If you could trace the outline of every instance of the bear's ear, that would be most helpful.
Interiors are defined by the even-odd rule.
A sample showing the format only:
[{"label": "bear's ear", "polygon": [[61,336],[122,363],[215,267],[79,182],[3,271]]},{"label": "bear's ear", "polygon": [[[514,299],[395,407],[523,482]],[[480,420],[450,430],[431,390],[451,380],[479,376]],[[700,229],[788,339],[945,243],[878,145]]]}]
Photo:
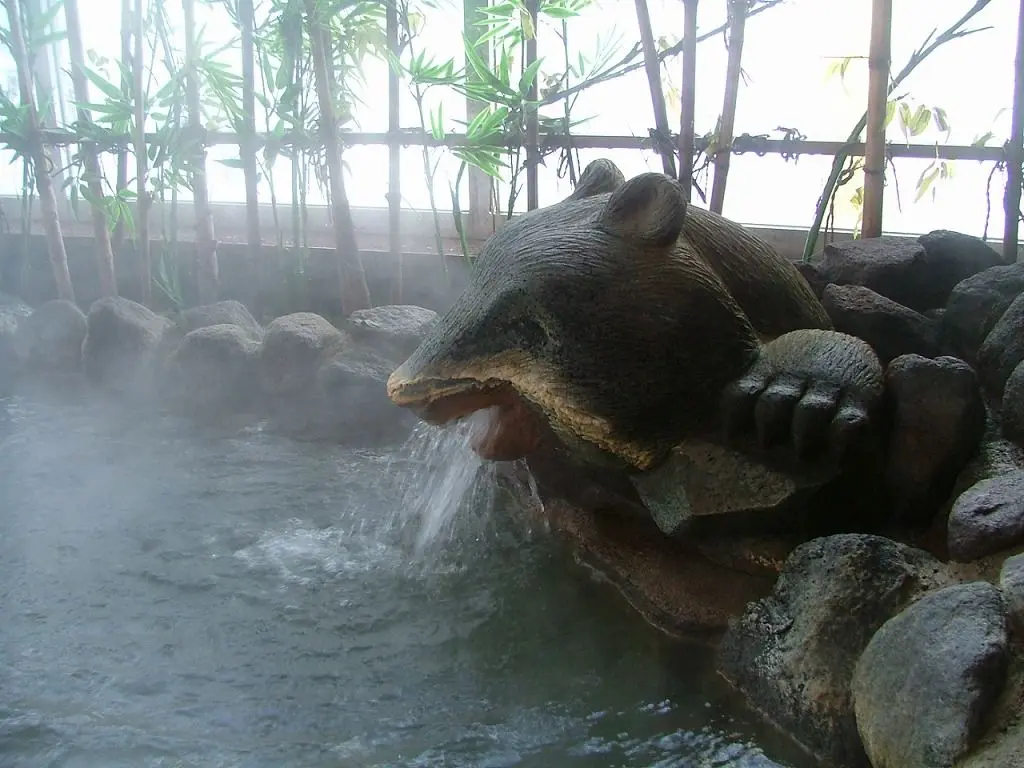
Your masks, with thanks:
[{"label": "bear's ear", "polygon": [[637,239],[656,246],[667,246],[675,242],[683,227],[687,206],[682,189],[677,181],[661,173],[644,173],[629,180],[612,193],[599,219],[599,226],[610,234],[626,239]]},{"label": "bear's ear", "polygon": [[573,192],[567,199],[572,200],[582,199],[604,193],[612,192],[620,186],[625,183],[625,177],[619,168],[610,160],[603,158],[599,158],[586,166],[577,183]]}]

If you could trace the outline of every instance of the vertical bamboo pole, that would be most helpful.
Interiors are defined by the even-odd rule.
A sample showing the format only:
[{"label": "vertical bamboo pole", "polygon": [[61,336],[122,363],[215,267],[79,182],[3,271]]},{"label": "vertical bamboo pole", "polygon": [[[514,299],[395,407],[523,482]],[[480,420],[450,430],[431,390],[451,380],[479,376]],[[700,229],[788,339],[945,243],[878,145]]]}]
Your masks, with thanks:
[{"label": "vertical bamboo pole", "polygon": [[[117,296],[117,285],[111,239],[104,207],[105,197],[102,184],[102,173],[98,152],[95,146],[85,143],[80,146],[89,193],[101,297]],[[85,73],[85,58],[78,5],[78,0],[64,0],[64,7],[71,64],[70,71],[77,108],[79,122],[86,125],[92,121],[89,110],[82,106],[90,101],[88,85]]]},{"label": "vertical bamboo pole", "polygon": [[649,10],[646,0],[635,0],[636,13],[649,88],[657,135],[656,150],[661,156],[665,174],[675,178],[676,174],[675,152],[671,150],[671,133],[668,122],[667,109],[661,82],[661,65],[657,55],[651,24]]},{"label": "vertical bamboo pole", "polygon": [[687,202],[691,197],[695,127],[695,101],[697,34],[698,0],[683,0],[684,8],[684,34],[682,60],[682,74],[680,120],[680,133],[678,139],[679,161],[679,177]]},{"label": "vertical bamboo pole", "polygon": [[[199,303],[203,305],[216,302],[219,290],[219,272],[212,214],[209,204],[209,197],[206,176],[206,146],[200,143],[190,160],[188,167],[194,199],[196,223],[197,277]],[[202,130],[196,43],[195,0],[183,0],[185,47],[185,73],[186,105],[188,113],[188,128],[194,139],[201,142]]]},{"label": "vertical bamboo pole", "polygon": [[892,0],[873,0],[869,62],[869,86],[867,112],[863,207],[861,235],[865,238],[879,237],[882,233],[883,203],[885,168],[885,121],[889,79]]},{"label": "vertical bamboo pole", "polygon": [[244,177],[246,204],[247,241],[249,260],[250,278],[254,283],[249,297],[253,306],[257,305],[264,284],[258,191],[257,144],[255,114],[255,61],[254,30],[255,24],[253,0],[238,0],[238,12],[241,29],[242,85],[243,133],[240,146]]},{"label": "vertical bamboo pole", "polygon": [[59,217],[57,203],[50,172],[50,159],[40,134],[40,126],[33,89],[32,69],[22,25],[22,11],[19,0],[4,0],[10,24],[9,34],[11,50],[15,63],[21,100],[27,109],[30,150],[50,259],[59,298],[74,302],[75,296],[69,270]]},{"label": "vertical bamboo pole", "polygon": [[714,174],[709,207],[711,211],[721,214],[724,207],[724,200],[731,158],[731,146],[734,136],[734,129],[742,67],[742,57],[745,33],[745,23],[750,0],[729,0],[728,60],[723,105],[718,134],[718,149],[714,158]]},{"label": "vertical bamboo pole", "polygon": [[[131,0],[121,0],[121,62],[128,68],[133,56],[132,41],[132,9]],[[119,194],[128,187],[128,147],[122,147],[117,154],[116,189]],[[113,234],[112,248],[115,253],[119,253],[124,241],[126,230],[124,218],[119,218],[115,226]],[[122,74],[121,80],[122,94],[126,103],[132,99],[132,86]]]},{"label": "vertical bamboo pole", "polygon": [[1016,51],[1013,108],[1011,124],[1011,133],[1007,147],[1007,180],[1004,196],[1004,214],[1003,257],[1007,264],[1017,261],[1018,255],[1019,214],[1021,201],[1022,187],[1024,183],[1024,141],[1024,0],[1021,0],[1018,16],[1018,29]]},{"label": "vertical bamboo pole", "polygon": [[145,71],[144,54],[145,32],[145,0],[136,0],[133,20],[134,32],[134,47],[132,62],[134,112],[134,151],[136,162],[136,181],[138,222],[136,229],[139,264],[140,301],[147,305],[151,302],[152,286],[152,275],[149,215],[151,200],[147,187],[148,163],[145,133]]},{"label": "vertical bamboo pole", "polygon": [[[389,67],[388,81],[389,178],[387,195],[389,211],[389,254],[395,269],[395,281],[392,287],[392,303],[403,304],[404,286],[404,266],[401,239],[401,146],[399,142],[401,125],[400,118],[400,85],[398,72],[393,67]],[[388,0],[386,12],[386,30],[388,47],[395,59],[399,57],[399,22],[397,0]]]},{"label": "vertical bamboo pole", "polygon": [[[526,118],[527,148],[527,193],[528,209],[533,210],[539,208],[539,181],[538,177],[540,156],[539,149],[539,121],[537,107],[533,106],[527,112]],[[538,0],[527,0],[526,3],[534,33],[529,36],[526,42],[526,67],[530,66],[537,60]],[[528,97],[533,104],[537,103],[539,72],[530,85]]]},{"label": "vertical bamboo pole", "polygon": [[[468,205],[468,230],[478,238],[493,227],[492,208],[491,204],[493,183],[491,177],[475,166],[468,166],[467,171],[469,200]],[[469,40],[477,39],[481,32],[475,23],[485,17],[481,10],[487,7],[487,0],[463,0],[464,16],[464,33]],[[475,47],[479,58],[490,65],[493,55],[493,48],[489,40]],[[477,100],[466,97],[466,121],[470,123],[482,108],[482,104]],[[479,82],[480,78],[473,69],[467,57],[465,64],[466,78],[468,82]]]},{"label": "vertical bamboo pole", "polygon": [[326,24],[319,17],[316,0],[304,0],[310,41],[320,118],[321,138],[324,144],[328,171],[331,202],[342,310],[345,315],[371,306],[371,299],[361,261],[344,183],[337,123],[332,95],[332,86],[324,42]]}]

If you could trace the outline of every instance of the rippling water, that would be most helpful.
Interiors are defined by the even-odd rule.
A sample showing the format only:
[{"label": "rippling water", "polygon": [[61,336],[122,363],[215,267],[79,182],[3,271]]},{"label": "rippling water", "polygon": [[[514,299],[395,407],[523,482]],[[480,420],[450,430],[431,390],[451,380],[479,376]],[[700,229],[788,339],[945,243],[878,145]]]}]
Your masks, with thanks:
[{"label": "rippling water", "polygon": [[648,627],[605,587],[595,583],[545,536],[531,535],[508,510],[511,503],[465,447],[469,426],[444,435],[423,428],[391,455],[288,441],[257,429],[200,429],[160,417],[145,417],[87,402],[61,404],[15,400],[0,405],[0,766],[95,768],[159,766],[217,768],[428,766],[773,766],[755,742],[774,743],[771,755],[787,765],[801,765],[724,702],[703,650],[670,641]]}]

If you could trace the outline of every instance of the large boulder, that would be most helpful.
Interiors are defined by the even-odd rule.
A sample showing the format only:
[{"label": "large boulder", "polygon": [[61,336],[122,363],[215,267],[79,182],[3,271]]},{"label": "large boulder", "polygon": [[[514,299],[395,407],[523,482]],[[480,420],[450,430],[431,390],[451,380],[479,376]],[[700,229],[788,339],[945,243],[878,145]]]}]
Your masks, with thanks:
[{"label": "large boulder", "polygon": [[1007,605],[1010,628],[1019,640],[1024,641],[1024,554],[1019,554],[1008,558],[1004,561],[1000,574],[999,584]]},{"label": "large boulder", "polygon": [[958,358],[942,357],[932,360],[916,355],[906,355],[893,360],[886,371],[886,392],[892,406],[893,426],[887,453],[886,484],[894,495],[894,516],[899,522],[921,525],[927,524],[948,498],[954,487],[957,477],[977,450],[986,429],[986,411],[976,376],[972,368]]},{"label": "large boulder", "polygon": [[967,753],[982,733],[982,725],[1002,691],[1009,660],[1005,608],[999,589],[985,581],[949,586],[926,595],[887,622],[874,634],[855,667],[852,690],[857,726],[873,768],[947,768]]},{"label": "large boulder", "polygon": [[1012,302],[1024,289],[1024,262],[1010,265],[992,267],[963,280],[955,286],[949,297],[942,319],[943,335],[956,354],[971,362],[975,361],[980,347],[992,329]]},{"label": "large boulder", "polygon": [[1007,382],[1014,370],[1024,359],[1024,293],[1016,297],[1009,305],[987,335],[978,352],[977,363],[979,374],[987,389],[997,396],[1001,395]]},{"label": "large boulder", "polygon": [[955,231],[945,230],[934,230],[916,238],[925,250],[925,260],[929,267],[934,295],[941,298],[934,306],[944,306],[953,288],[963,280],[987,269],[1003,264],[1001,255],[980,238]]},{"label": "large boulder", "polygon": [[858,337],[869,343],[884,364],[904,354],[915,354],[927,357],[936,357],[942,354],[937,322],[863,286],[830,284],[824,290],[822,298],[823,304],[837,330]]},{"label": "large boulder", "polygon": [[317,372],[325,356],[335,348],[349,343],[347,336],[323,317],[313,313],[301,312],[278,317],[267,326],[260,355],[261,384],[264,393],[272,397],[293,396],[312,391]]},{"label": "large boulder", "polygon": [[314,430],[321,436],[343,442],[352,442],[360,444],[385,442],[407,438],[417,419],[408,411],[397,406],[388,398],[386,388],[387,378],[396,366],[395,361],[379,356],[374,350],[358,346],[340,349],[326,359],[317,371],[315,395],[316,417],[309,425],[309,432]]},{"label": "large boulder", "polygon": [[753,706],[793,736],[825,764],[854,768],[868,765],[857,731],[849,685],[858,659],[877,629],[918,595],[943,580],[939,562],[924,552],[875,535],[846,534],[816,539],[801,545],[789,556],[770,596],[749,604],[742,616],[731,622],[719,649],[719,670]]},{"label": "large boulder", "polygon": [[82,365],[82,350],[87,331],[87,318],[77,305],[68,301],[58,299],[45,302],[19,324],[15,338],[15,346],[19,357],[25,367],[55,371],[77,371]]},{"label": "large boulder", "polygon": [[152,393],[156,350],[164,333],[172,324],[169,319],[153,312],[143,305],[122,297],[105,297],[93,303],[87,317],[87,332],[83,347],[83,362],[85,373],[94,384],[113,392],[140,396]]},{"label": "large boulder", "polygon": [[980,481],[962,493],[954,502],[948,521],[948,548],[950,557],[956,561],[967,562],[1024,544],[1024,470],[1019,470]]},{"label": "large boulder", "polygon": [[176,406],[188,412],[205,415],[218,412],[239,412],[249,408],[258,392],[258,364],[260,343],[252,339],[251,331],[235,324],[215,324],[200,327],[187,333],[170,357],[167,367],[167,390]]},{"label": "large boulder", "polygon": [[239,327],[249,339],[260,340],[263,335],[263,329],[244,305],[236,300],[224,300],[215,303],[186,309],[179,314],[175,322],[175,329],[184,336],[190,332],[198,329],[215,325],[233,325]]},{"label": "large boulder", "polygon": [[1020,362],[1014,369],[1007,381],[1002,394],[1001,403],[1001,423],[1002,433],[1007,439],[1012,440],[1019,444],[1024,444],[1024,362]]},{"label": "large boulder", "polygon": [[372,350],[375,355],[394,362],[394,368],[414,352],[438,318],[437,313],[432,310],[413,305],[387,305],[369,309],[357,310],[348,316],[344,328],[359,345]]}]

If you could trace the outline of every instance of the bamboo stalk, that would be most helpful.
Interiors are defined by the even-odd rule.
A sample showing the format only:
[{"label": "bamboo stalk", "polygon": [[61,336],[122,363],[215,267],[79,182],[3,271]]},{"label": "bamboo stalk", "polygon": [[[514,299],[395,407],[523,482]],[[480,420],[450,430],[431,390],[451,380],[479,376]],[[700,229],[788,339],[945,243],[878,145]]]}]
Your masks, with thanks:
[{"label": "bamboo stalk", "polygon": [[134,49],[132,61],[134,114],[134,152],[136,161],[137,209],[138,220],[136,229],[140,279],[140,299],[144,305],[151,302],[152,285],[152,274],[149,213],[152,202],[147,188],[148,164],[145,128],[144,44],[145,40],[145,0],[136,0],[134,19]]},{"label": "bamboo stalk", "polygon": [[676,174],[675,154],[671,147],[671,132],[668,121],[666,104],[661,81],[661,67],[657,55],[651,24],[649,11],[646,0],[635,0],[636,11],[646,74],[648,82],[657,135],[656,149],[661,156],[665,174],[675,178]]},{"label": "bamboo stalk", "polygon": [[[539,70],[529,87],[528,98],[532,105],[526,112],[526,150],[527,198],[528,210],[536,210],[539,206],[539,164],[540,160],[539,143],[539,115],[537,110]],[[526,40],[525,66],[530,67],[537,59],[538,9],[538,0],[527,0],[526,5],[534,32]]]},{"label": "bamboo stalk", "polygon": [[330,74],[326,57],[323,31],[325,26],[317,14],[316,0],[304,0],[310,39],[320,117],[321,139],[325,148],[331,198],[331,209],[336,247],[336,254],[342,310],[345,315],[371,306],[371,300],[356,240],[352,218],[344,183],[335,111],[332,97]]},{"label": "bamboo stalk", "polygon": [[75,296],[68,266],[67,256],[60,223],[56,198],[51,177],[50,159],[39,135],[40,124],[33,89],[31,61],[27,50],[22,23],[22,13],[19,0],[4,0],[10,25],[9,34],[11,52],[15,62],[21,101],[27,111],[30,152],[51,265],[59,298],[74,302]]},{"label": "bamboo stalk", "polygon": [[[101,297],[117,296],[117,285],[111,241],[104,204],[106,199],[102,188],[102,172],[96,147],[84,142],[80,147],[89,193]],[[83,105],[90,102],[87,79],[85,73],[85,59],[77,0],[64,0],[64,7],[71,64],[71,79],[76,102],[79,122],[84,125],[91,123],[91,114]]]},{"label": "bamboo stalk", "polygon": [[1021,0],[1018,16],[1018,31],[1016,48],[1013,108],[1011,123],[1011,133],[1007,147],[1007,180],[1004,195],[1004,211],[1003,258],[1006,263],[1012,263],[1018,260],[1019,219],[1022,189],[1024,182],[1024,124],[1024,0]]},{"label": "bamboo stalk", "polygon": [[697,31],[698,0],[683,0],[684,8],[684,32],[682,62],[682,74],[680,120],[680,133],[678,139],[679,163],[679,178],[687,201],[691,199],[695,129],[695,102]]},{"label": "bamboo stalk", "polygon": [[714,157],[714,174],[709,206],[711,211],[721,214],[724,207],[724,200],[731,158],[731,153],[739,88],[742,72],[742,55],[744,43],[746,17],[749,9],[749,0],[729,0],[729,28],[727,69],[722,111],[717,138],[717,150]]},{"label": "bamboo stalk", "polygon": [[255,307],[264,282],[262,259],[262,242],[260,227],[255,109],[255,76],[254,13],[253,0],[238,0],[238,12],[241,29],[242,83],[243,134],[240,145],[245,187],[248,253],[250,264],[250,277],[254,281],[251,300]]},{"label": "bamboo stalk", "polygon": [[[403,304],[404,284],[404,267],[401,241],[401,146],[393,141],[389,146],[389,176],[387,197],[389,210],[389,253],[395,265],[396,273],[392,294],[392,303]],[[388,76],[388,131],[391,136],[397,136],[401,129],[400,116],[400,84],[398,72],[394,67],[389,67]],[[399,55],[399,21],[396,0],[389,0],[386,11],[386,31],[388,48],[397,61]]]},{"label": "bamboo stalk", "polygon": [[[133,57],[132,40],[132,27],[131,23],[132,13],[131,0],[121,0],[121,60],[126,68]],[[120,193],[128,187],[128,150],[126,146],[117,151],[116,191]],[[126,230],[125,222],[123,217],[119,217],[114,229],[112,247],[115,253],[119,252],[124,242]],[[132,85],[121,75],[122,94],[125,102],[130,102],[132,95]]]},{"label": "bamboo stalk", "polygon": [[[188,171],[191,180],[192,194],[196,212],[196,275],[198,283],[200,304],[211,304],[217,300],[220,278],[217,262],[217,242],[214,238],[213,225],[213,216],[210,210],[210,191],[206,184],[206,145],[200,143],[189,160]],[[188,110],[188,128],[195,141],[202,142],[202,112],[199,105],[199,72],[196,47],[196,0],[182,0],[185,22],[185,106]]]},{"label": "bamboo stalk", "polygon": [[864,175],[863,209],[861,235],[866,238],[879,237],[882,233],[883,205],[885,170],[885,128],[890,64],[892,0],[873,0],[869,57],[869,85],[866,128],[866,151],[863,169]]}]

